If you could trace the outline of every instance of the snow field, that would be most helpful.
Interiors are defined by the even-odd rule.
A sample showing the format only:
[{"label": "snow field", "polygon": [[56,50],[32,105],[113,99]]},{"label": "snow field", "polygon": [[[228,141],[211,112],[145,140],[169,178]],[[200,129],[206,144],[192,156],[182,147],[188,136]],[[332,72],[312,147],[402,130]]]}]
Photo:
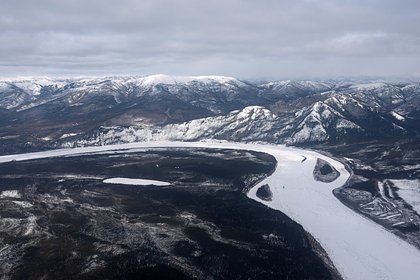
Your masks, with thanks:
[{"label": "snow field", "polygon": [[116,178],[110,178],[103,180],[104,183],[113,184],[135,185],[145,185],[164,186],[169,186],[170,184],[171,183],[161,181],[153,180],[142,179],[124,178],[118,177]]}]

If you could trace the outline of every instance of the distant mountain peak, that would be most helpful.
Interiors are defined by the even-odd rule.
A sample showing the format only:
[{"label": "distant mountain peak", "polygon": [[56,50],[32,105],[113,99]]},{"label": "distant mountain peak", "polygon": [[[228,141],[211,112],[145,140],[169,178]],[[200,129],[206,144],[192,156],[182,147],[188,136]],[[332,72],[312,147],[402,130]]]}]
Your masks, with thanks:
[{"label": "distant mountain peak", "polygon": [[155,74],[157,75],[152,75],[138,78],[137,80],[143,85],[147,85],[168,84],[182,84],[182,83],[186,84],[194,82],[209,83],[213,82],[220,83],[243,83],[236,79],[236,78],[224,76],[217,76],[213,75],[203,76],[175,76],[160,74]]},{"label": "distant mountain peak", "polygon": [[276,118],[276,115],[274,114],[269,110],[262,106],[249,106],[240,111],[236,111],[238,112],[237,117],[239,119],[248,119],[246,118],[253,120],[261,117],[270,119],[271,120]]}]

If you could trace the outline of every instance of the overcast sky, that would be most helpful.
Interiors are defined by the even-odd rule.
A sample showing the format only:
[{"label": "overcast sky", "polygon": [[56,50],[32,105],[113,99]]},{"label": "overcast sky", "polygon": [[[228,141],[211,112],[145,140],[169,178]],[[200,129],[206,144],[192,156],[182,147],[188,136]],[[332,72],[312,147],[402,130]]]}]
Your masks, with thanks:
[{"label": "overcast sky", "polygon": [[159,73],[177,75],[204,75],[209,74],[233,76],[240,78],[254,79],[356,76],[420,76],[420,0],[414,0],[283,0],[91,0],[0,0],[0,76],[37,76],[42,75],[59,76],[108,75],[143,75]]}]

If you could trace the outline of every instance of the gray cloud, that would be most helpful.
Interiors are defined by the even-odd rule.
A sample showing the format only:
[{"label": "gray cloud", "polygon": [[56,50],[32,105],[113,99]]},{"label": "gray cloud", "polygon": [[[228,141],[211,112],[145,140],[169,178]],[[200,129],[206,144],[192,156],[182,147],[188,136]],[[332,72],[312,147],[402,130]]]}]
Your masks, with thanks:
[{"label": "gray cloud", "polygon": [[0,76],[27,75],[71,75],[144,74],[161,73],[183,75],[215,74],[236,76],[242,78],[283,78],[370,75],[376,76],[391,75],[420,75],[420,30],[417,26],[420,21],[420,1],[414,0],[352,0],[260,0],[214,0],[210,1],[190,0],[38,0],[3,0],[0,11]]}]

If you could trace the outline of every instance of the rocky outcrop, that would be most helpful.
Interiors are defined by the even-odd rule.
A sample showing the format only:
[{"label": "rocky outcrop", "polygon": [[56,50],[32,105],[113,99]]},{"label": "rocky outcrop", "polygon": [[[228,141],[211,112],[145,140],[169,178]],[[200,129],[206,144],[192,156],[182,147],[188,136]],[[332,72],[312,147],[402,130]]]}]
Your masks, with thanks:
[{"label": "rocky outcrop", "polygon": [[265,184],[258,188],[257,192],[256,193],[257,197],[263,200],[267,201],[271,201],[272,199],[272,195],[273,195],[271,190],[268,184]]},{"label": "rocky outcrop", "polygon": [[338,171],[331,165],[326,161],[318,158],[317,161],[313,174],[315,180],[323,182],[328,183],[332,182],[337,179],[340,175],[339,171]]}]

